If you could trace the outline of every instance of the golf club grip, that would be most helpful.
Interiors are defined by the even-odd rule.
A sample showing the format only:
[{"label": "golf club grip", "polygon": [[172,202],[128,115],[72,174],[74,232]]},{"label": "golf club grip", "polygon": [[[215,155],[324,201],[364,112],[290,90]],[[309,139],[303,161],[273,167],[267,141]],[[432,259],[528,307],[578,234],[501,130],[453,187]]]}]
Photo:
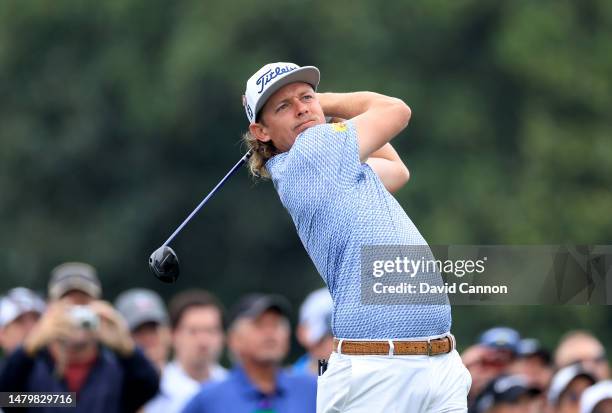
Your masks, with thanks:
[{"label": "golf club grip", "polygon": [[183,228],[197,213],[214,194],[228,179],[232,175],[245,163],[246,163],[253,153],[250,149],[229,171],[219,182],[198,205],[170,236],[162,245],[162,247],[168,245]]}]

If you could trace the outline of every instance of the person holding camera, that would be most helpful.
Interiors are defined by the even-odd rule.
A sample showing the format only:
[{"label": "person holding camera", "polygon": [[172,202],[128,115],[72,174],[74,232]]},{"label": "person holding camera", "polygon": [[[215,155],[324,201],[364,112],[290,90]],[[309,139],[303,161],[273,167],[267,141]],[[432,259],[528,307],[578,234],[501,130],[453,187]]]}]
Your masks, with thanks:
[{"label": "person holding camera", "polygon": [[[99,300],[101,296],[101,285],[94,268],[85,263],[65,263],[53,269],[48,291],[50,302],[47,310],[25,340],[23,346],[12,352],[0,374],[0,391],[21,392],[76,392],[76,408],[66,407],[66,411],[94,413],[99,412],[134,412],[157,393],[159,378],[154,366],[134,344],[125,320],[109,303]],[[63,408],[49,407],[49,411],[62,412]],[[45,412],[45,408],[37,407],[36,412]]]}]

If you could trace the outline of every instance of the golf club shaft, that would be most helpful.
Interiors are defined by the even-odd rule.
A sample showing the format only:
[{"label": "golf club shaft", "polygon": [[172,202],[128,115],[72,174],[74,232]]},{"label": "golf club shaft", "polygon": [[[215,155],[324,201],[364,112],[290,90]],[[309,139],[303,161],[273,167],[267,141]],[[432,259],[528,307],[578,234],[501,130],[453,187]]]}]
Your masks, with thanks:
[{"label": "golf club shaft", "polygon": [[237,170],[249,159],[253,152],[249,151],[230,169],[230,170],[221,180],[209,193],[190,214],[179,226],[162,245],[162,247],[168,245],[183,228],[214,194],[227,180]]}]

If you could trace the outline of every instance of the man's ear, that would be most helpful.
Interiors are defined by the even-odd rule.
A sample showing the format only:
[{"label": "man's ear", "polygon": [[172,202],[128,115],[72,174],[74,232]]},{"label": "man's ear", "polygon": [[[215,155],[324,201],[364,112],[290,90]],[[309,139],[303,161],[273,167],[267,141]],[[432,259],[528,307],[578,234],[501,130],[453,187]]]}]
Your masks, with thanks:
[{"label": "man's ear", "polygon": [[258,140],[262,142],[269,142],[271,139],[267,132],[267,128],[261,123],[251,123],[249,126],[249,130],[252,135]]}]

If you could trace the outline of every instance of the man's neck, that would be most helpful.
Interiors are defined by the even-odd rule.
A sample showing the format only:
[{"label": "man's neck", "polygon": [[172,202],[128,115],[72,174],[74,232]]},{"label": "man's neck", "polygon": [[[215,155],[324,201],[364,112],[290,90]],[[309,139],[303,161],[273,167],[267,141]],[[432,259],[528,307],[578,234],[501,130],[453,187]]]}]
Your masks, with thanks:
[{"label": "man's neck", "polygon": [[206,363],[186,363],[182,361],[178,360],[180,367],[184,370],[187,375],[193,379],[198,382],[203,382],[209,379],[211,374],[211,366]]},{"label": "man's neck", "polygon": [[95,359],[98,355],[98,348],[96,344],[89,345],[78,351],[71,351],[67,350],[66,346],[55,341],[48,346],[49,351],[55,363],[70,364],[77,364],[88,363]]},{"label": "man's neck", "polygon": [[259,363],[248,360],[242,360],[242,366],[247,376],[255,387],[265,394],[273,394],[276,390],[276,375],[279,367],[273,363]]}]

